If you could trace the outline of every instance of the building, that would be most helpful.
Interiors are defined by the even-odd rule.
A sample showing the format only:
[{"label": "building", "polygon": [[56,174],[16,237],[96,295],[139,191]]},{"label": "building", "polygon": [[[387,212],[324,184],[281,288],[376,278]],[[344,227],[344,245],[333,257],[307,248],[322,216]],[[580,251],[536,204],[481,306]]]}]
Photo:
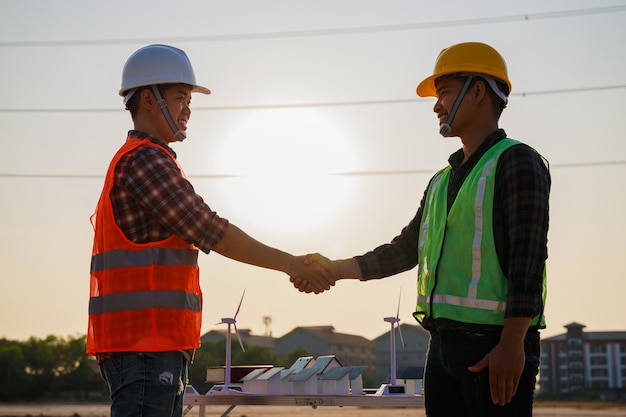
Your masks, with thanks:
[{"label": "building", "polygon": [[373,377],[376,371],[375,356],[375,343],[361,336],[340,333],[336,333],[333,326],[314,326],[310,327],[298,327],[281,337],[275,340],[274,351],[275,355],[286,355],[298,348],[302,348],[306,349],[307,353],[312,356],[335,355],[342,365],[349,367],[354,366],[366,366],[365,375]]},{"label": "building", "polygon": [[[252,334],[251,329],[239,329],[239,333],[242,340],[246,345],[257,346],[273,350],[275,341],[276,339],[270,336],[261,336]],[[201,342],[208,342],[206,341],[214,342],[225,339],[227,331],[222,329],[218,330],[212,330],[206,333],[201,336]],[[233,339],[233,343],[237,343],[234,337]]]},{"label": "building", "polygon": [[[420,326],[405,324],[398,326],[402,333],[402,339],[400,337],[397,329],[395,338],[396,352],[396,368],[406,368],[423,367],[425,363],[430,337],[429,333]],[[388,383],[390,378],[390,330],[374,339],[376,355],[375,361],[376,365],[375,379],[377,384]],[[403,347],[402,340],[405,342]]]},{"label": "building", "polygon": [[542,352],[539,382],[540,386],[540,394],[556,395],[561,394],[594,393],[601,397],[626,397],[626,331],[607,331],[587,332],[583,331],[586,326],[578,323],[572,323],[565,326],[567,333],[543,339],[541,343]]}]

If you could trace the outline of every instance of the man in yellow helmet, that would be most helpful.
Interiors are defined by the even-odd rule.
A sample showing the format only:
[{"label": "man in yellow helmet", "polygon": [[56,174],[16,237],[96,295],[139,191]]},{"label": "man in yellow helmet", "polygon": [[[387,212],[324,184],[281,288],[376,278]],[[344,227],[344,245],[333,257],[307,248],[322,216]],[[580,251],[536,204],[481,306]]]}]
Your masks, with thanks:
[{"label": "man in yellow helmet", "polygon": [[[309,261],[319,262],[337,279],[354,279],[367,280],[387,277],[418,266],[418,293],[415,317],[431,335],[424,382],[426,413],[429,417],[492,416],[531,416],[534,389],[538,372],[540,352],[539,329],[544,328],[545,280],[545,264],[547,257],[548,204],[551,181],[547,162],[532,148],[508,137],[498,124],[501,112],[506,107],[511,88],[505,61],[495,49],[483,43],[469,42],[445,48],[438,56],[433,73],[418,85],[417,94],[423,97],[433,96],[437,98],[433,109],[439,119],[440,133],[445,137],[460,137],[462,148],[450,156],[448,165],[432,177],[415,216],[392,241],[360,256],[332,261],[318,254],[308,256]],[[291,279],[296,287],[303,285],[302,280]]]}]

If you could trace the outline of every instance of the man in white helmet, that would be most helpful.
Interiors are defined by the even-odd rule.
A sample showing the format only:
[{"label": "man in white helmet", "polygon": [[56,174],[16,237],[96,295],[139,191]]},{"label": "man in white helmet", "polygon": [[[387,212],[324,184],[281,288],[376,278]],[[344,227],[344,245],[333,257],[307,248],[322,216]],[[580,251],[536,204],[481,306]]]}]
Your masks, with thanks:
[{"label": "man in white helmet", "polygon": [[197,258],[199,249],[207,254],[212,251],[238,261],[283,272],[308,282],[305,291],[318,293],[330,288],[334,281],[322,268],[305,265],[303,256],[297,257],[258,242],[217,214],[197,195],[178,164],[170,143],[184,140],[191,113],[190,104],[192,92],[211,93],[208,89],[197,84],[190,61],[182,50],[166,45],[150,45],[133,53],[124,66],[120,93],[132,117],[134,127],[110,163],[102,192],[92,219],[95,234],[92,255],[87,352],[97,357],[103,376],[109,386],[112,400],[111,415],[153,417],[181,416],[188,361],[200,344],[202,304]]},{"label": "man in white helmet", "polygon": [[[546,296],[545,263],[547,255],[548,208],[550,177],[547,162],[532,148],[508,137],[498,124],[501,113],[506,106],[511,88],[505,61],[495,49],[483,43],[467,42],[445,48],[437,58],[433,73],[417,86],[418,96],[437,98],[433,109],[439,120],[439,130],[443,137],[460,137],[461,148],[448,158],[449,164],[431,178],[415,216],[392,241],[360,256],[332,261],[317,254],[309,256],[310,260],[321,263],[337,279],[379,279],[412,269],[418,264],[417,304],[414,316],[431,336],[424,377],[425,413],[430,417],[531,416],[534,390],[539,367],[540,347],[539,329],[545,328],[544,309]],[[293,279],[294,285],[299,288],[300,280]]]}]

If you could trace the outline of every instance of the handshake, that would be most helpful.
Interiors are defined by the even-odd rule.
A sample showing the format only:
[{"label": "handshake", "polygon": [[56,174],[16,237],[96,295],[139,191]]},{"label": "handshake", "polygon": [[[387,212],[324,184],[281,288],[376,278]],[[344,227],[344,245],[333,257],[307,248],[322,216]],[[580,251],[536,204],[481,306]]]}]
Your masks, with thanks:
[{"label": "handshake", "polygon": [[340,260],[332,261],[318,253],[296,257],[296,261],[289,272],[291,284],[301,292],[318,294],[331,288],[337,280],[351,278],[360,278],[360,269],[357,263],[354,259]]}]

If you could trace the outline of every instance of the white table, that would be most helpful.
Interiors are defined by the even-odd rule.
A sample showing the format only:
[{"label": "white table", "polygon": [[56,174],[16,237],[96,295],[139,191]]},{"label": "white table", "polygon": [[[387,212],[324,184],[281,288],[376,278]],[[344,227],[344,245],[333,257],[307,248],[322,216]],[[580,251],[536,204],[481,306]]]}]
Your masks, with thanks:
[{"label": "white table", "polygon": [[327,395],[268,395],[244,393],[230,393],[226,394],[213,394],[209,395],[189,394],[184,394],[184,404],[189,409],[194,406],[199,406],[199,417],[205,417],[206,405],[224,405],[229,407],[221,416],[225,417],[238,405],[261,405],[284,406],[310,406],[314,408],[321,406],[339,406],[382,407],[424,407],[424,399],[423,395],[392,395],[384,396],[367,394],[339,396]]}]

